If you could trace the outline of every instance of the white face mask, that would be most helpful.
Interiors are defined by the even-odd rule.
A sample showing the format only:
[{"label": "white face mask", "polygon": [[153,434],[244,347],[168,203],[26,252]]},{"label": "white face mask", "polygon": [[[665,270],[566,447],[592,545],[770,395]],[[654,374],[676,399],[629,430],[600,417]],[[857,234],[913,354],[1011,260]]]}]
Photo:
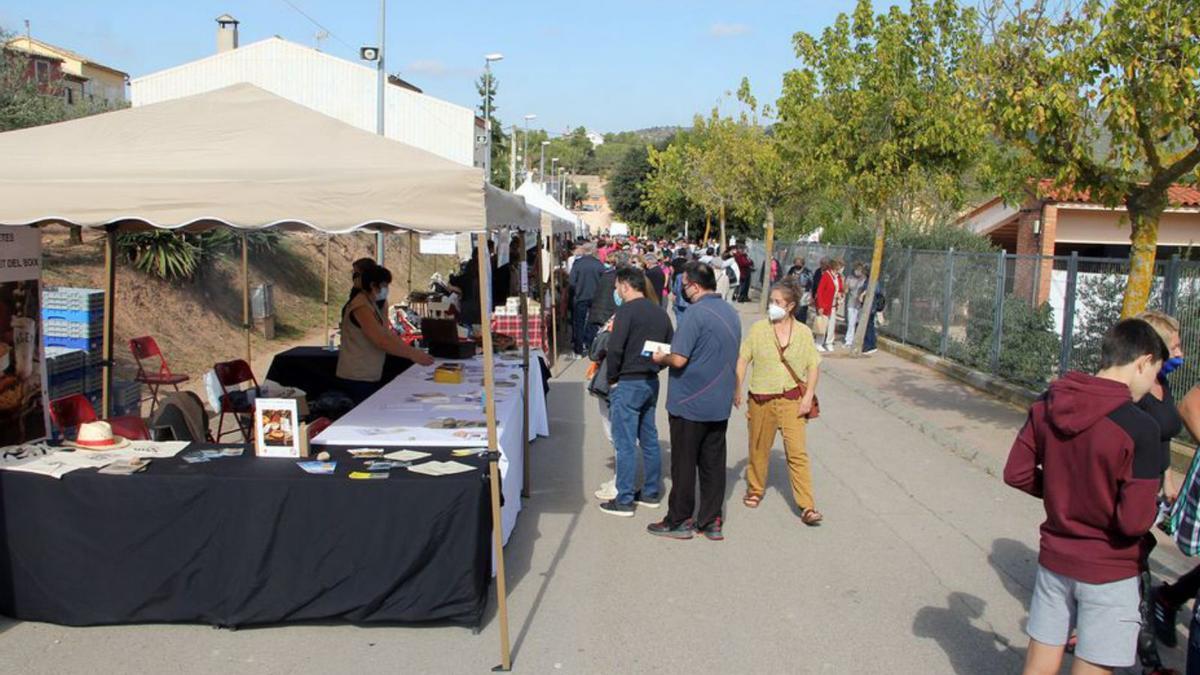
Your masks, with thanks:
[{"label": "white face mask", "polygon": [[388,297],[388,286],[385,285],[381,287],[376,296],[377,301],[386,301]]},{"label": "white face mask", "polygon": [[783,320],[787,315],[787,311],[783,308],[775,304],[770,304],[768,307],[768,318],[773,322],[777,322]]}]

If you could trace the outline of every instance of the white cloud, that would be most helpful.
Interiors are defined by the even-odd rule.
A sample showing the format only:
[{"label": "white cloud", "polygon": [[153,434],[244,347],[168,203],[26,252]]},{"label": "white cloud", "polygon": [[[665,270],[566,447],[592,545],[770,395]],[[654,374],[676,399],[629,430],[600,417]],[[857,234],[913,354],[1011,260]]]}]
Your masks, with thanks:
[{"label": "white cloud", "polygon": [[402,75],[417,76],[422,76],[430,78],[475,77],[478,73],[477,69],[450,66],[437,59],[417,59],[407,64],[402,71]]},{"label": "white cloud", "polygon": [[751,30],[748,25],[740,23],[716,23],[710,26],[709,33],[710,37],[721,38],[739,37],[748,34]]},{"label": "white cloud", "polygon": [[439,77],[446,75],[449,69],[443,62],[435,59],[420,59],[411,62],[406,66],[404,70],[409,73]]}]

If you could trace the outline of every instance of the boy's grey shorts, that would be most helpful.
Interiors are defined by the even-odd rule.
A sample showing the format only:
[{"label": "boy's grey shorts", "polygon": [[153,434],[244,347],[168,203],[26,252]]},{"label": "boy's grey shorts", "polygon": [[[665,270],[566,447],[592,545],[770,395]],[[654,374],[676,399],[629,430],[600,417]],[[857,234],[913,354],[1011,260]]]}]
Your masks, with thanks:
[{"label": "boy's grey shorts", "polygon": [[1039,565],[1032,598],[1027,632],[1030,637],[1041,643],[1054,646],[1066,644],[1072,627],[1076,629],[1078,640],[1075,650],[1076,657],[1100,666],[1119,667],[1133,666],[1136,660],[1136,647],[1140,624],[1139,605],[1140,593],[1137,577],[1101,584],[1088,584],[1048,570]]}]

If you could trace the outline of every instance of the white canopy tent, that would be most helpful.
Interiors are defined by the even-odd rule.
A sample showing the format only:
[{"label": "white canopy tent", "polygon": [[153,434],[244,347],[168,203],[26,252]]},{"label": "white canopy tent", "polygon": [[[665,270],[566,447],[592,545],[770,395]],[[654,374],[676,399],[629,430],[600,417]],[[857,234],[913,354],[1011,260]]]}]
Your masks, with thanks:
[{"label": "white canopy tent", "polygon": [[140,228],[204,228],[218,224],[250,230],[274,226],[306,226],[332,235],[367,229],[409,229],[425,232],[477,232],[501,226],[536,230],[540,224],[520,198],[485,184],[480,171],[351,126],[248,84],[239,84],[208,93],[61,123],[0,134],[0,224],[18,225],[60,222],[87,227],[117,226],[123,230]]},{"label": "white canopy tent", "polygon": [[[364,229],[481,233],[500,226],[535,232],[540,226],[539,214],[525,205],[525,199],[485,185],[481,170],[468,168],[398,142],[366,132],[249,85],[241,84],[203,94],[0,135],[0,226],[34,226],[57,223],[104,229],[107,234],[104,345],[105,375],[104,406],[107,413],[112,366],[116,233],[148,229],[204,229],[222,225],[245,231],[274,227],[307,227],[332,235]],[[509,665],[505,577],[500,520],[498,454],[492,336],[486,329],[483,335],[489,462],[503,663]],[[242,236],[243,314],[249,351],[248,249]],[[486,237],[478,236],[480,296],[489,295]]]},{"label": "white canopy tent", "polygon": [[542,184],[527,180],[513,192],[517,195],[524,197],[527,202],[560,222],[554,225],[556,233],[564,225],[577,235],[581,234],[580,230],[583,226],[582,220],[554,198],[546,193]]}]

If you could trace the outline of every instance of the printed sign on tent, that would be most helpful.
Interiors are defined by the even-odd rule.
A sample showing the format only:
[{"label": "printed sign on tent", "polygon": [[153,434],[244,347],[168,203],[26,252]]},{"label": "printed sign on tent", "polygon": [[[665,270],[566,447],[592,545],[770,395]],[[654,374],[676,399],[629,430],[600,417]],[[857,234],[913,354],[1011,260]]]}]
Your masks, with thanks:
[{"label": "printed sign on tent", "polygon": [[41,330],[41,231],[34,228],[0,228],[0,446],[7,446],[45,437],[48,431],[44,359]]},{"label": "printed sign on tent", "polygon": [[419,252],[423,255],[455,255],[458,253],[457,244],[457,238],[455,234],[433,234],[429,235],[421,235],[420,239]]}]

